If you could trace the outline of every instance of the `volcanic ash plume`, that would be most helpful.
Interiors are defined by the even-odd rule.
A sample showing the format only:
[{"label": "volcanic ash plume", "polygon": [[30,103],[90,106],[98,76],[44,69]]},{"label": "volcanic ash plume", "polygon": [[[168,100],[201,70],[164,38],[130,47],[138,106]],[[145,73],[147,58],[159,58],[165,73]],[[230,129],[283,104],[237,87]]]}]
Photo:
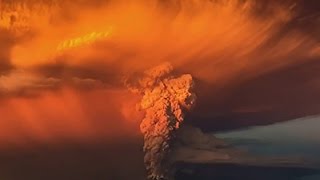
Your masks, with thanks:
[{"label": "volcanic ash plume", "polygon": [[139,105],[140,109],[145,110],[145,116],[140,125],[140,129],[144,136],[144,145],[143,149],[145,153],[145,157],[144,160],[148,175],[148,179],[153,180],[166,179],[170,179],[170,164],[168,161],[167,157],[170,151],[170,147],[175,137],[177,131],[184,120],[185,112],[191,109],[194,105],[196,100],[196,96],[194,92],[194,84],[192,76],[190,74],[186,74],[177,76],[173,74],[173,68],[170,64],[166,63],[146,71],[135,82],[128,79],[126,83],[131,91],[142,94],[142,99]]}]

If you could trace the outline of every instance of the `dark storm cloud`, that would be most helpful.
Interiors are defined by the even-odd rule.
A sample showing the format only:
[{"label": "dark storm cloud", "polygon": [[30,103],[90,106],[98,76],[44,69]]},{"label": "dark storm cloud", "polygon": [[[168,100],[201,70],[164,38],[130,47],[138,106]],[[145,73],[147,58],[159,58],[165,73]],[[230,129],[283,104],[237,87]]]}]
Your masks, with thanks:
[{"label": "dark storm cloud", "polygon": [[[195,111],[192,115],[191,119],[197,119],[196,124],[202,127],[206,130],[228,130],[236,128],[242,128],[250,126],[271,124],[307,116],[320,114],[319,105],[320,107],[320,97],[319,93],[320,87],[320,81],[319,77],[320,67],[319,59],[310,59],[309,62],[282,69],[262,75],[241,83],[231,85],[214,92],[215,94],[208,92],[199,93],[199,103]],[[207,84],[203,84],[203,89],[208,89],[213,88]]]}]

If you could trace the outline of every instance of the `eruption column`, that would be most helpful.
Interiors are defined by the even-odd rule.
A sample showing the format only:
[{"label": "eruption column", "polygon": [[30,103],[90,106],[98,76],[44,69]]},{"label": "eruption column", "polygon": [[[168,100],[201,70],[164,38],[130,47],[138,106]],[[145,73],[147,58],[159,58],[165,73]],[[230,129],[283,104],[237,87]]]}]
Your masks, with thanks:
[{"label": "eruption column", "polygon": [[170,164],[167,158],[170,151],[171,145],[174,140],[176,132],[179,128],[184,120],[185,112],[191,109],[195,105],[196,96],[194,92],[194,84],[192,76],[189,74],[180,75],[178,76],[174,75],[172,66],[168,63],[166,63],[146,71],[135,82],[127,80],[126,83],[131,91],[142,94],[142,99],[139,105],[139,108],[145,111],[145,116],[141,123],[140,128],[141,131],[144,136],[144,145],[143,149],[145,153],[144,161],[148,175],[148,179],[153,180],[170,179]]}]

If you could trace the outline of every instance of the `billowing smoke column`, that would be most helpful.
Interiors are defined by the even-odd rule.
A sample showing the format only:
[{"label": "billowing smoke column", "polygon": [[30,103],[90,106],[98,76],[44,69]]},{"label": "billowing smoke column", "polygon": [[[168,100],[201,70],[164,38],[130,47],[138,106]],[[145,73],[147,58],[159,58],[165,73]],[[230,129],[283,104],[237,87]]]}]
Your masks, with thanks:
[{"label": "billowing smoke column", "polygon": [[140,109],[145,110],[145,116],[140,125],[140,129],[144,136],[144,145],[143,149],[145,153],[144,161],[148,175],[148,179],[153,180],[170,179],[170,164],[167,158],[170,151],[170,147],[175,138],[176,132],[184,121],[186,111],[190,110],[194,105],[196,100],[196,96],[194,92],[194,82],[192,77],[190,74],[186,74],[177,76],[173,74],[173,68],[168,62],[144,72],[135,82],[127,80],[126,83],[131,91],[142,94],[142,99],[139,105]]}]

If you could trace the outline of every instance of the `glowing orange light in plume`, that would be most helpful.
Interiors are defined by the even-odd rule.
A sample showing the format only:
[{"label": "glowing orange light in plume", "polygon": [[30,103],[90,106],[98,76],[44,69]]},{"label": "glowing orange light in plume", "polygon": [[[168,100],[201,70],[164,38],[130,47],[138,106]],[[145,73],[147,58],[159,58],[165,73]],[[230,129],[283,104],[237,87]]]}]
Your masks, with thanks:
[{"label": "glowing orange light in plume", "polygon": [[67,50],[73,48],[79,47],[84,45],[88,45],[100,40],[102,40],[107,37],[112,33],[113,29],[114,28],[110,28],[110,29],[104,32],[94,32],[84,35],[84,36],[69,40],[67,40],[63,42],[58,45],[57,50],[58,52],[61,51]]}]

